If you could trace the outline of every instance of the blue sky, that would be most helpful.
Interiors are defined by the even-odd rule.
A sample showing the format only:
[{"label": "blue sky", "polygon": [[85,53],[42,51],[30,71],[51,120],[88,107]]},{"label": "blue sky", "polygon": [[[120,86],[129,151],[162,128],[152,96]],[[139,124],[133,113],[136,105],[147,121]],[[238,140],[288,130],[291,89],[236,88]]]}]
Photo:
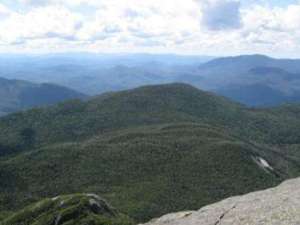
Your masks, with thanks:
[{"label": "blue sky", "polygon": [[294,0],[243,0],[245,1],[241,1],[243,5],[255,4],[270,5],[274,6],[283,7],[287,6],[291,4],[298,4],[296,3],[300,1]]},{"label": "blue sky", "polygon": [[79,51],[102,52],[137,52],[218,55],[230,55],[258,53],[281,57],[300,57],[300,0],[294,0],[162,0],[12,0],[0,0],[0,52],[20,52],[33,53]]}]

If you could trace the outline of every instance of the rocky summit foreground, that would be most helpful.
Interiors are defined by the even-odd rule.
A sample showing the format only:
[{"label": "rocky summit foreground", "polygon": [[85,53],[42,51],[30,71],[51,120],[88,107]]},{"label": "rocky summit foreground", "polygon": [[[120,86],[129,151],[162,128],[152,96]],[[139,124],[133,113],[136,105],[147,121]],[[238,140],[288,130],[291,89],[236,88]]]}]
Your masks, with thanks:
[{"label": "rocky summit foreground", "polygon": [[263,191],[255,192],[242,196],[233,197],[211,205],[202,208],[198,211],[191,211],[175,213],[166,215],[158,219],[155,219],[144,225],[259,225],[295,225],[300,224],[300,178],[287,181],[277,187],[269,189]]},{"label": "rocky summit foreground", "polygon": [[93,194],[72,194],[74,195],[56,196],[58,197],[44,199],[25,208],[9,216],[2,221],[0,221],[0,225],[102,225],[106,224],[113,225],[133,225],[133,222],[126,216],[118,212],[97,195]]}]

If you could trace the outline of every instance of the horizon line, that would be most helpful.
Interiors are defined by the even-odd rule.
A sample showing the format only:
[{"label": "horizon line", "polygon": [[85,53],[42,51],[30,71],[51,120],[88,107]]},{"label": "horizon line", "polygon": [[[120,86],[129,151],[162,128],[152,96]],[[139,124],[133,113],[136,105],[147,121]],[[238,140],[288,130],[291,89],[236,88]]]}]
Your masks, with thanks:
[{"label": "horizon line", "polygon": [[60,52],[0,52],[0,56],[39,56],[60,55],[76,55],[80,54],[84,55],[115,56],[127,56],[134,55],[155,56],[167,56],[188,57],[205,57],[213,59],[220,58],[242,57],[243,56],[255,56],[266,57],[276,59],[288,59],[295,60],[300,59],[300,57],[274,56],[268,54],[256,53],[234,54],[223,55],[201,54],[192,54],[176,53],[168,52],[162,53],[142,52],[103,52],[81,51],[62,51]]}]

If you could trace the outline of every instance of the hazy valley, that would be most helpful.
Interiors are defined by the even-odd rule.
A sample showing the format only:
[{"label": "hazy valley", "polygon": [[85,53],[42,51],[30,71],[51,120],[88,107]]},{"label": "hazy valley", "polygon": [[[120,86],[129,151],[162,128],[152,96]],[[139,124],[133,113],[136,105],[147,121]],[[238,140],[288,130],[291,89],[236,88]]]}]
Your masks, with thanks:
[{"label": "hazy valley", "polygon": [[[211,57],[199,56],[160,55],[142,54],[127,54],[122,55],[114,54],[87,54],[58,54],[26,57],[21,55],[17,56],[12,56],[2,55],[0,65],[0,77],[11,79],[24,79],[36,83],[50,83],[64,86],[85,94],[91,96],[107,92],[124,90],[145,85],[179,82],[188,83],[201,89],[214,92],[246,105],[259,107],[274,106],[285,103],[290,103],[299,102],[300,98],[299,80],[300,68],[300,60],[284,59],[276,59],[261,55],[248,55],[233,57],[215,58]],[[13,66],[15,62],[19,66]]]}]

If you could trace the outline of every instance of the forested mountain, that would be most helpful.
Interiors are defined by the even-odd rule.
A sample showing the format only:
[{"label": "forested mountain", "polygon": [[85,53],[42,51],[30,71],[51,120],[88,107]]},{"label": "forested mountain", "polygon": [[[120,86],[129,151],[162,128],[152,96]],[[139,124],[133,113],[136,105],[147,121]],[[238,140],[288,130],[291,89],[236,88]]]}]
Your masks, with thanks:
[{"label": "forested mountain", "polygon": [[36,84],[21,80],[11,80],[0,78],[0,116],[17,111],[34,107],[39,106],[43,106],[53,104],[69,99],[74,99],[78,98],[80,99],[85,97],[85,95],[70,89],[60,86],[52,84]]},{"label": "forested mountain", "polygon": [[300,162],[297,147],[300,141],[300,105],[288,105],[267,109],[250,109],[245,106],[208,92],[201,91],[189,85],[176,83],[172,84],[140,87],[132,90],[105,94],[86,101],[69,101],[49,107],[35,109],[10,115],[0,119],[0,137],[1,152],[0,163],[1,178],[0,189],[0,208],[6,216],[28,204],[46,197],[75,193],[96,193],[108,200],[122,212],[140,222],[174,211],[195,209],[227,197],[273,186],[286,179],[300,174]]},{"label": "forested mountain", "polygon": [[[0,0],[0,225],[204,225],[208,223],[212,225],[278,225],[282,220],[285,225],[300,223],[300,188],[298,199],[296,189],[275,196],[281,198],[266,204],[263,198],[250,198],[252,209],[243,220],[235,212],[243,213],[247,204],[238,205],[242,197],[220,206],[211,213],[211,206],[224,199],[273,188],[286,181],[300,176],[300,0],[279,1],[249,0],[166,0],[97,0]],[[202,208],[206,213],[193,213]]]}]

